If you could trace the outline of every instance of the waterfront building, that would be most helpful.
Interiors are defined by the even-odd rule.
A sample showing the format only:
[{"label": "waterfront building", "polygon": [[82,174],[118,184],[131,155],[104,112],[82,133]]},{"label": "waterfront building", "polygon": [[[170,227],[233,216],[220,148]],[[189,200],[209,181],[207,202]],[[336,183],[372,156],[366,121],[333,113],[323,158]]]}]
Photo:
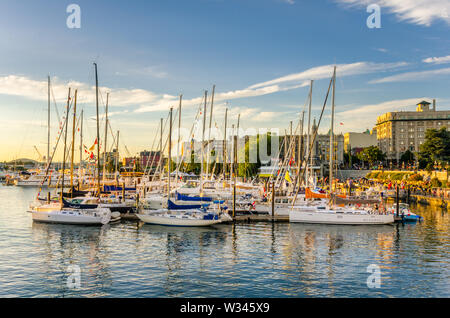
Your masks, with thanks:
[{"label": "waterfront building", "polygon": [[105,154],[101,153],[100,158],[100,164],[103,165],[105,161],[104,162],[104,157],[106,157],[106,163],[110,163],[111,162],[114,164],[120,160],[119,157],[119,153],[116,148],[112,150],[114,151],[110,152],[106,152]]},{"label": "waterfront building", "polygon": [[138,162],[138,158],[134,157],[125,157],[122,162],[123,168],[128,171],[129,170],[133,170],[136,162]]},{"label": "waterfront building", "polygon": [[140,152],[139,162],[140,166],[142,169],[149,168],[155,168],[158,166],[161,159],[161,155],[159,151],[149,151],[143,150],[145,151]]},{"label": "waterfront building", "polygon": [[366,131],[361,133],[353,132],[349,132],[344,134],[344,151],[347,153],[352,152],[353,155],[358,152],[358,150],[372,146],[376,146],[378,145],[376,129],[373,129],[371,132],[368,128]]},{"label": "waterfront building", "polygon": [[388,112],[378,117],[376,126],[378,146],[386,155],[387,160],[398,163],[402,154],[408,150],[412,152],[418,152],[420,146],[425,140],[425,132],[429,129],[439,129],[445,126],[450,132],[450,110],[436,111],[436,100],[433,100],[433,104],[426,101],[422,101],[417,104],[416,111],[408,111]]}]

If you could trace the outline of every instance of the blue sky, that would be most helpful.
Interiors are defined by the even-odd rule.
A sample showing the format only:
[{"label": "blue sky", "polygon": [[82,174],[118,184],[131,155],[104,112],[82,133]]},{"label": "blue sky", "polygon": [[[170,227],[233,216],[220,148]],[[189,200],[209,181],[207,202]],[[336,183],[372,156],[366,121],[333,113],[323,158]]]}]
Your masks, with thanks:
[{"label": "blue sky", "polygon": [[[177,106],[177,95],[184,94],[183,126],[189,129],[204,90],[216,85],[217,103],[214,119],[221,128],[226,102],[230,110],[230,124],[241,113],[243,127],[287,128],[289,121],[298,119],[308,94],[307,81],[315,79],[313,98],[314,117],[318,117],[331,73],[332,64],[337,64],[336,111],[339,131],[360,131],[373,128],[377,116],[390,110],[414,109],[414,104],[423,99],[437,98],[438,109],[449,109],[450,47],[450,0],[382,0],[378,1],[334,0],[250,0],[80,1],[15,1],[3,0],[0,5],[0,106],[3,115],[0,121],[0,161],[20,157],[37,158],[34,145],[44,154],[46,147],[46,75],[51,74],[58,111],[62,114],[68,86],[79,89],[80,105],[91,118],[95,113],[92,86],[94,82],[93,61],[98,63],[102,94],[111,93],[111,123],[113,130],[120,130],[123,144],[133,153],[150,148],[160,117],[166,117],[169,106]],[[381,29],[368,29],[366,6],[378,2],[381,7]],[[81,7],[81,29],[68,29],[66,7],[73,2]],[[85,144],[94,142],[95,121],[88,119]],[[59,128],[56,118],[52,124],[52,142]],[[328,130],[328,122],[324,120],[322,130]]]}]

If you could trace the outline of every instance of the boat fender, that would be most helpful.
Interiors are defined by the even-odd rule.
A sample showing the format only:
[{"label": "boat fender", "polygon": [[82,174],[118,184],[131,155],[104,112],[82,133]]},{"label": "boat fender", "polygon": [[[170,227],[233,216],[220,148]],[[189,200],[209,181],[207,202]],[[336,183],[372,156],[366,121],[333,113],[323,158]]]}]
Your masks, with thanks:
[{"label": "boat fender", "polygon": [[120,212],[112,212],[111,214],[111,218],[113,219],[120,218],[121,216]]}]

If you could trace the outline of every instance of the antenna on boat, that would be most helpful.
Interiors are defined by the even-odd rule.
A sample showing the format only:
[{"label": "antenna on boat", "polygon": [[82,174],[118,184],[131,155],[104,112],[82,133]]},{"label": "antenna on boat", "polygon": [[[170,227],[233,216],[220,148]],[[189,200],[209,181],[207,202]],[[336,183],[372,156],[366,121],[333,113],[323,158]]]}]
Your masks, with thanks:
[{"label": "antenna on boat", "polygon": [[[179,111],[178,122],[178,132],[177,151],[177,160],[180,160],[180,164],[181,162],[180,154],[179,152],[181,137],[180,133],[181,127],[181,115],[182,101],[183,95],[180,95],[179,104],[179,108],[178,113]],[[177,163],[176,168],[176,184],[178,184],[179,172],[179,166]]]},{"label": "antenna on boat", "polygon": [[50,107],[50,87],[51,83],[50,76],[48,76],[48,134],[47,153],[47,165],[51,164],[50,163],[50,114],[51,116]]},{"label": "antenna on boat", "polygon": [[101,194],[100,177],[100,153],[99,124],[99,108],[98,87],[98,80],[97,63],[93,63],[95,68],[95,73],[96,93],[96,110],[97,130],[97,185],[98,197],[100,198]]},{"label": "antenna on boat", "polygon": [[[69,89],[67,102],[65,120],[65,133],[64,142],[63,157],[62,170],[62,174],[61,193],[60,198],[61,204],[63,201],[63,197],[65,178],[65,168],[66,154],[67,134],[68,122],[70,103],[70,96],[71,90],[69,86]],[[62,209],[63,205],[61,205]]]},{"label": "antenna on boat", "polygon": [[204,147],[205,131],[206,121],[207,101],[207,97],[208,91],[205,90],[204,103],[203,122],[202,134],[201,151],[201,162],[200,181],[200,196],[203,196],[203,170],[204,166],[203,162],[204,156]]},{"label": "antenna on boat", "polygon": [[212,93],[211,98],[211,103],[210,118],[209,123],[208,140],[207,157],[206,176],[206,180],[208,180],[209,169],[210,161],[210,152],[211,134],[212,122],[213,114],[213,110],[215,91],[215,85],[213,85]]},{"label": "antenna on boat", "polygon": [[334,200],[333,197],[333,173],[334,141],[334,123],[335,101],[335,93],[336,71],[336,66],[334,66],[333,80],[332,97],[331,121],[330,136],[330,151],[329,158],[330,156],[329,169],[329,176],[330,190],[330,194],[331,204],[333,205]]},{"label": "antenna on boat", "polygon": [[105,183],[106,175],[106,165],[107,147],[107,137],[108,131],[107,133],[108,123],[108,114],[109,96],[109,91],[107,94],[106,106],[105,117],[105,126],[104,145],[104,149],[103,154],[104,152],[103,163],[103,180]]},{"label": "antenna on boat", "polygon": [[75,90],[74,102],[73,119],[72,139],[71,156],[71,161],[70,185],[71,197],[73,197],[73,174],[74,160],[74,156],[75,136],[76,116],[77,96],[77,90]]},{"label": "antenna on boat", "polygon": [[170,184],[171,166],[171,153],[172,149],[171,145],[172,133],[172,122],[173,108],[170,108],[170,115],[169,122],[170,120],[169,127],[168,148],[168,198],[170,201]]}]

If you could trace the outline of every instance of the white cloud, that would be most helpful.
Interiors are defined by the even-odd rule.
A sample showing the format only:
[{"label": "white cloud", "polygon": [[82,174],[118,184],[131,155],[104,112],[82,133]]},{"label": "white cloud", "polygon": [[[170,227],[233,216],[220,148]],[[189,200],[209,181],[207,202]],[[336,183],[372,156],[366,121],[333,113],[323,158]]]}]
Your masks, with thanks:
[{"label": "white cloud", "polygon": [[416,81],[421,81],[428,78],[435,76],[444,75],[450,74],[450,68],[443,68],[445,69],[430,70],[426,71],[410,72],[403,73],[391,76],[386,77],[379,79],[370,81],[369,83],[374,84],[393,82]]},{"label": "white cloud", "polygon": [[[47,101],[47,80],[34,80],[24,76],[10,75],[8,76],[0,77],[0,94],[7,95],[20,96],[34,100]],[[110,106],[127,106],[140,104],[154,102],[160,98],[158,94],[142,89],[112,89],[105,87],[100,87],[99,91],[104,94],[100,97],[106,102],[106,92],[111,92],[110,97]],[[62,82],[57,78],[53,78],[51,85],[55,98],[57,102],[64,102],[67,100],[68,88],[72,87],[72,94],[74,89],[78,89],[78,103],[95,103],[95,87],[89,85],[84,83],[73,81],[66,83]],[[168,98],[164,94],[163,98]]]},{"label": "white cloud", "polygon": [[442,57],[430,57],[423,60],[424,63],[435,64],[441,64],[450,63],[450,55]]},{"label": "white cloud", "polygon": [[[263,87],[265,86],[279,84],[289,82],[301,82],[301,86],[305,86],[309,85],[309,80],[318,80],[332,77],[334,65],[324,65],[322,66],[314,67],[302,72],[292,74],[268,81],[256,84],[249,87],[251,89]],[[365,74],[376,72],[387,71],[408,65],[406,62],[390,63],[356,62],[358,63],[344,64],[337,64],[337,76],[340,77]]]},{"label": "white cloud", "polygon": [[[218,103],[229,100],[261,96],[308,86],[310,79],[318,80],[331,78],[334,65],[326,65],[311,68],[302,72],[292,74],[264,82],[258,83],[243,89],[215,93],[215,101]],[[157,93],[142,89],[113,89],[106,87],[100,87],[101,96],[100,103],[104,104],[106,100],[106,92],[110,92],[110,106],[137,106],[134,112],[139,113],[165,111],[178,105],[178,96]],[[47,80],[34,80],[24,76],[10,75],[0,77],[0,94],[19,96],[35,100],[47,101]],[[58,102],[65,103],[67,96],[67,89],[70,87],[78,89],[78,102],[95,104],[95,87],[84,83],[73,81],[66,83],[55,77],[52,81],[52,89]],[[339,77],[387,71],[407,65],[405,62],[389,63],[358,62],[349,64],[337,64],[337,72]],[[183,99],[183,108],[196,107],[202,103],[202,96],[189,99]]]},{"label": "white cloud", "polygon": [[404,21],[415,24],[427,26],[430,26],[432,22],[439,21],[444,21],[450,25],[450,1],[446,0],[335,0],[336,2],[350,6],[365,7],[371,4],[380,4],[382,15],[385,9],[390,13],[395,14],[400,21]]}]

